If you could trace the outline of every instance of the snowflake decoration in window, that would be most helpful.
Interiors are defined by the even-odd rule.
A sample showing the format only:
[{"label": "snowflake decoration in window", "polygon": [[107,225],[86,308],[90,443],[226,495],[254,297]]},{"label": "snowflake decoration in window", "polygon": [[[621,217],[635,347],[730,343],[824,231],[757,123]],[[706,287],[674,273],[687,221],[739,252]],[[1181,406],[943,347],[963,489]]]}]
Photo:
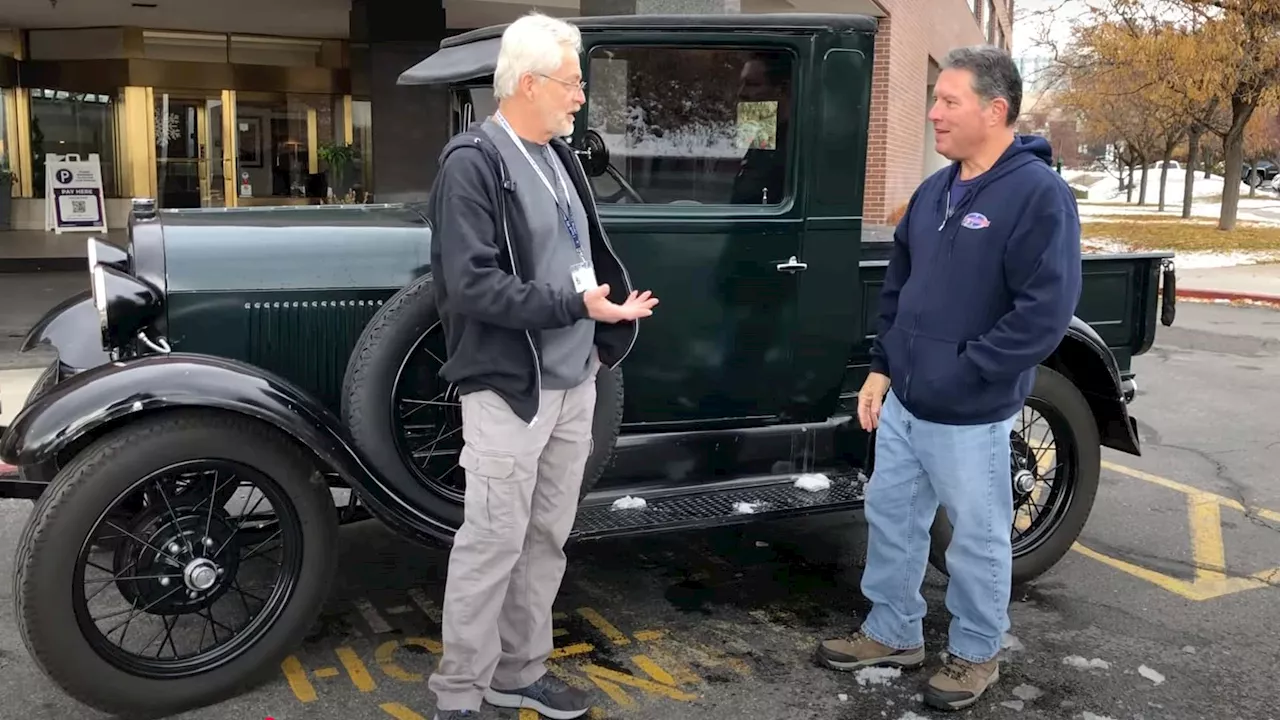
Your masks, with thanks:
[{"label": "snowflake decoration in window", "polygon": [[153,120],[155,128],[155,134],[157,145],[161,147],[167,147],[170,140],[177,140],[180,136],[180,119],[177,113],[170,112],[162,119],[158,111],[153,111]]}]

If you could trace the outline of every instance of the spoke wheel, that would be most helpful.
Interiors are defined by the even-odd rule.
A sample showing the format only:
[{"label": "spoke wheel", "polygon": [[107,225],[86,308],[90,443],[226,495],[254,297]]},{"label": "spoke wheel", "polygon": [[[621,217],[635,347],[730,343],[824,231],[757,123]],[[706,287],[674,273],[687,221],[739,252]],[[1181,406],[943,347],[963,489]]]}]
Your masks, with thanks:
[{"label": "spoke wheel", "polygon": [[18,548],[14,586],[19,631],[31,655],[43,672],[77,700],[104,712],[135,717],[164,717],[225,700],[277,675],[282,661],[301,643],[327,596],[335,568],[338,524],[331,494],[311,455],[273,427],[235,414],[201,410],[173,410],[142,417],[95,440],[68,463],[33,508]]},{"label": "spoke wheel", "polygon": [[[1035,385],[1010,434],[1010,466],[1013,489],[1014,520],[1010,532],[1013,561],[1012,580],[1014,584],[1026,583],[1045,573],[1062,558],[1075,542],[1091,511],[1099,481],[1101,448],[1097,423],[1087,402],[1077,387],[1063,375],[1042,365],[1037,370]],[[947,573],[945,554],[952,536],[952,527],[944,509],[939,507],[931,532],[930,563],[941,572]]]},{"label": "spoke wheel", "polygon": [[446,355],[442,325],[438,322],[429,327],[412,347],[399,368],[392,389],[395,411],[394,425],[396,446],[410,471],[419,482],[453,502],[462,503],[465,495],[465,473],[459,466],[459,457],[463,445],[461,404],[456,386],[445,382],[438,377]]},{"label": "spoke wheel", "polygon": [[1030,398],[1020,414],[1011,435],[1011,455],[1010,459],[1015,511],[1011,537],[1013,556],[1017,558],[1036,548],[1060,527],[1071,504],[1074,488],[1071,481],[1076,463],[1077,449],[1073,446],[1070,426],[1061,413],[1038,398]]},{"label": "spoke wheel", "polygon": [[[278,484],[250,466],[211,459],[187,461],[158,470],[121,495],[90,532],[87,547],[82,550],[73,591],[77,624],[95,650],[114,664],[134,675],[157,678],[180,677],[228,662],[253,645],[283,611],[301,568],[302,538],[300,519]],[[277,529],[261,541],[254,530],[268,522]],[[143,506],[127,519],[116,508]],[[102,546],[114,546],[114,552],[95,551]]]},{"label": "spoke wheel", "polygon": [[[357,452],[393,496],[431,520],[432,526],[423,532],[445,544],[464,522],[466,473],[458,466],[463,440],[461,403],[457,387],[441,379],[439,372],[448,358],[431,274],[418,278],[386,300],[369,321],[352,351],[343,382],[342,418]],[[612,460],[623,414],[623,380],[621,371],[601,370],[597,376],[593,445],[582,484],[582,495],[590,492]],[[525,363],[525,341],[516,330],[511,345],[493,344]]]}]

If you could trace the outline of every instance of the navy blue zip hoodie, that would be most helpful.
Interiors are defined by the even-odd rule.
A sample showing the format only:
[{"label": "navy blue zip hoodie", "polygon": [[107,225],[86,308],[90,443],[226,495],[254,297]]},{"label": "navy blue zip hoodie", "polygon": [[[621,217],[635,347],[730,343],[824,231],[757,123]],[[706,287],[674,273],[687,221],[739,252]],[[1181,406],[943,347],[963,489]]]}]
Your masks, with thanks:
[{"label": "navy blue zip hoodie", "polygon": [[1034,384],[1036,366],[1054,351],[1065,334],[1079,300],[1081,285],[1080,225],[1075,197],[1067,184],[1051,167],[1052,149],[1043,137],[1019,135],[991,169],[964,183],[968,191],[948,213],[949,195],[956,185],[959,162],[928,177],[915,192],[895,232],[892,253],[881,295],[871,369],[888,375],[894,392],[904,407],[921,420],[966,426],[1007,420],[1021,409]]}]

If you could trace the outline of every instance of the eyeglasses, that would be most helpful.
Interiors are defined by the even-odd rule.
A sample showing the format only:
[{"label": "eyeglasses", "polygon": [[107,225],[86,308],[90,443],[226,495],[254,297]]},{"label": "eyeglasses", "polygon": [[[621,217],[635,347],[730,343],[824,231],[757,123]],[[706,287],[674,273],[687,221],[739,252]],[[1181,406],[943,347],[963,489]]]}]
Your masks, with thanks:
[{"label": "eyeglasses", "polygon": [[539,73],[540,76],[554,81],[567,87],[579,89],[585,93],[587,85],[585,81],[574,82],[561,79],[553,76]]}]

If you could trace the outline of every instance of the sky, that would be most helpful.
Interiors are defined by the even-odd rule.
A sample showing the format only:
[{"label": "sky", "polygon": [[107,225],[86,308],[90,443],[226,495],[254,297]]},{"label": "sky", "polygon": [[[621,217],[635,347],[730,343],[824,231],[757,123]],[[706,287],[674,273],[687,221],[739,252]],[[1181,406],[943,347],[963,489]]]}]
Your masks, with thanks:
[{"label": "sky", "polygon": [[1050,23],[1050,38],[1054,43],[1063,44],[1070,38],[1070,24],[1068,20],[1086,7],[1078,0],[1015,0],[1015,14],[1012,41],[1012,52],[1015,57],[1019,56],[1045,54],[1046,50],[1035,47],[1035,42],[1040,36],[1041,30],[1048,17],[1044,15],[1034,15],[1038,12],[1042,13],[1048,9],[1062,7],[1052,18],[1058,21]]}]

